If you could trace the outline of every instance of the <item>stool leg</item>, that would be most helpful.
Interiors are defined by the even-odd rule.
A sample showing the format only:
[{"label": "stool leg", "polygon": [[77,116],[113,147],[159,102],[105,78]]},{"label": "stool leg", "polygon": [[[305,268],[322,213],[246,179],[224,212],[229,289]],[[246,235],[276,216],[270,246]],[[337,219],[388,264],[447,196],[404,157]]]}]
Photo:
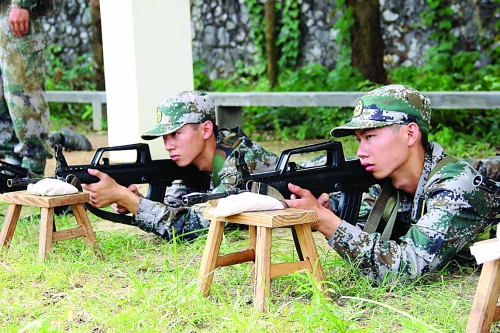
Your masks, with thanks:
[{"label": "stool leg", "polygon": [[225,226],[225,222],[213,219],[210,224],[207,240],[203,254],[199,273],[198,284],[201,291],[205,297],[209,296],[214,272],[219,254],[219,252]]},{"label": "stool leg", "polygon": [[499,259],[494,261],[486,261],[483,265],[478,284],[467,326],[466,333],[479,332],[490,332],[500,292],[500,263]]},{"label": "stool leg", "polygon": [[99,247],[94,233],[92,227],[85,210],[83,204],[76,204],[71,206],[76,220],[79,226],[81,226],[85,231],[86,236],[84,238],[85,243],[86,241],[87,246],[92,247],[94,250],[99,251]]},{"label": "stool leg", "polygon": [[254,293],[254,305],[256,309],[262,312],[266,312],[267,303],[267,299],[270,292],[271,268],[271,251],[272,229],[264,227],[258,226],[256,230],[255,274]]},{"label": "stool leg", "polygon": [[314,242],[310,224],[302,224],[291,227],[296,229],[297,238],[299,243],[303,254],[304,260],[310,262],[310,271],[313,275],[318,283],[321,283],[321,287],[326,296],[328,296],[326,283],[325,283],[325,277],[323,269],[318,257],[317,250]]},{"label": "stool leg", "polygon": [[42,207],[41,210],[40,233],[39,240],[39,250],[38,254],[41,261],[45,258],[46,253],[52,251],[53,236],[54,228],[53,230],[54,224],[54,208],[46,208]]},{"label": "stool leg", "polygon": [[11,203],[8,208],[7,214],[4,221],[0,235],[0,246],[8,247],[9,246],[15,230],[18,220],[22,206],[15,204]]},{"label": "stool leg", "polygon": [[[255,254],[256,252],[256,227],[254,226],[249,225],[249,233],[250,244],[249,246],[251,250],[252,248]],[[250,270],[251,284],[254,285],[255,283],[255,261],[251,261],[249,262],[250,266]]]}]

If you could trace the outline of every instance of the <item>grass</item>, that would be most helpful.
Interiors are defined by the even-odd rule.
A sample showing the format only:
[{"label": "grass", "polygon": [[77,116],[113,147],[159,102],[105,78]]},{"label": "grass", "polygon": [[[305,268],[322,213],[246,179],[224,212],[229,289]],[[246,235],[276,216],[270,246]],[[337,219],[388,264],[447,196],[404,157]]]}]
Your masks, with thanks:
[{"label": "grass", "polygon": [[[472,268],[453,266],[412,283],[398,283],[376,286],[355,271],[323,243],[317,242],[321,262],[325,271],[331,298],[326,299],[308,273],[303,272],[272,279],[271,288],[271,303],[267,314],[254,310],[249,266],[244,264],[216,269],[210,297],[203,298],[197,288],[198,271],[206,238],[202,237],[192,243],[167,243],[153,236],[122,231],[99,231],[97,218],[89,213],[102,253],[101,258],[86,247],[80,238],[54,243],[53,251],[44,262],[37,261],[39,215],[35,209],[23,208],[23,216],[20,220],[9,249],[0,251],[0,331],[5,332],[210,332],[218,331],[239,332],[369,332],[464,332],[477,282],[478,272]],[[285,231],[275,235],[272,259],[276,262],[295,260],[292,241]],[[247,231],[235,230],[225,234],[220,253],[228,253],[245,247],[248,243]],[[56,217],[58,231],[75,224],[74,216]],[[0,206],[0,214],[5,215],[7,206],[4,202]],[[491,331],[500,331],[498,326]]]}]

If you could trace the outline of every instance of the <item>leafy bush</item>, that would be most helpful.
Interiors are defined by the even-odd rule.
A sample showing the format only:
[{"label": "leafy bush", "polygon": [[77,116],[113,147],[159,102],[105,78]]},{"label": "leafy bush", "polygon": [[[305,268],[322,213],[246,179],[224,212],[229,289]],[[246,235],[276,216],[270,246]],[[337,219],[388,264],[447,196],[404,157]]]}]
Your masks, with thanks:
[{"label": "leafy bush", "polygon": [[63,53],[63,48],[59,45],[49,45],[46,50],[46,60],[47,64],[46,71],[46,84],[47,90],[60,90],[83,91],[93,91],[96,89],[95,78],[95,71],[93,65],[93,55],[89,53],[81,55],[73,62],[72,66],[66,66],[58,56]]},{"label": "leafy bush", "polygon": [[205,62],[200,60],[195,60],[193,63],[194,85],[197,89],[202,91],[206,91],[210,89],[211,81],[209,77],[206,72],[207,66]]},{"label": "leafy bush", "polygon": [[[75,60],[71,66],[66,66],[61,60],[60,55],[63,51],[62,46],[50,44],[46,50],[46,90],[53,90],[80,91],[92,91],[96,90],[95,71],[93,65],[93,54],[83,54]],[[71,126],[86,129],[91,128],[92,122],[92,108],[89,104],[54,103],[50,102],[49,107],[54,131],[65,126]]]}]

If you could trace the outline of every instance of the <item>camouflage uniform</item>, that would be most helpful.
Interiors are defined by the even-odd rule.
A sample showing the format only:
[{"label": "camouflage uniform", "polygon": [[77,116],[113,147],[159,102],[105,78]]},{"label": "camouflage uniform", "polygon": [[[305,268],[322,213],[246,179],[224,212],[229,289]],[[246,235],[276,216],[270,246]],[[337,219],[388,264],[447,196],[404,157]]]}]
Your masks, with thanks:
[{"label": "camouflage uniform", "polygon": [[[142,197],[133,223],[143,230],[154,233],[167,240],[171,240],[174,233],[187,240],[193,240],[205,231],[210,222],[202,218],[203,210],[206,204],[197,204],[190,207],[181,206],[181,196],[193,191],[178,183],[168,189],[163,203],[155,202]],[[217,147],[213,162],[213,168],[210,187],[212,192],[220,192],[231,187],[235,183],[236,170],[234,152],[238,150],[245,152],[245,159],[251,172],[262,172],[274,170],[278,157],[247,137],[238,127],[231,129],[221,129],[217,135]],[[157,111],[157,126],[144,134],[142,138],[146,140],[153,139],[174,132],[187,123],[200,123],[210,120],[215,122],[215,109],[213,101],[207,94],[200,92],[184,92],[167,99],[159,107]]]},{"label": "camouflage uniform", "polygon": [[[441,146],[431,142],[426,151],[423,171],[414,197],[398,189],[399,202],[395,224],[389,239],[382,239],[383,223],[388,220],[386,215],[375,233],[368,233],[344,221],[327,242],[345,259],[355,262],[363,273],[381,282],[398,278],[403,280],[414,278],[442,267],[453,258],[490,225],[499,209],[499,201],[472,184],[472,178],[479,173],[469,163],[455,160],[446,164],[429,178],[431,172],[438,162],[446,156]],[[419,123],[422,132],[428,133],[431,112],[430,101],[412,88],[399,85],[390,85],[375,90],[362,97],[357,103],[352,121],[331,131],[333,136],[341,136],[353,134],[353,129],[378,127],[396,124]]]},{"label": "camouflage uniform", "polygon": [[[4,154],[7,160],[25,167],[34,176],[43,175],[47,158],[52,157],[50,146],[48,142],[49,124],[49,112],[45,97],[45,38],[40,16],[35,9],[37,0],[0,0],[0,7],[0,137],[0,153]],[[13,7],[30,9],[30,20],[28,33],[21,38],[14,36],[9,26],[8,18],[11,2]]]}]

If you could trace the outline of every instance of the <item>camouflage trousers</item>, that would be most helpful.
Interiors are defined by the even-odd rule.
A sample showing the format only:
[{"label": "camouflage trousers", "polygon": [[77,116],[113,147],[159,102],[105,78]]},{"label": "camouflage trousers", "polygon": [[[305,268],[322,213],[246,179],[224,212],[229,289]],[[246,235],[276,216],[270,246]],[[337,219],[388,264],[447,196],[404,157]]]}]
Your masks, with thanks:
[{"label": "camouflage trousers", "polygon": [[42,23],[36,13],[30,17],[30,28],[28,33],[20,38],[14,36],[10,29],[8,19],[8,11],[2,6],[0,14],[0,153],[4,154],[8,162],[20,165],[28,170],[32,176],[39,176],[44,174],[46,159],[52,157],[48,136],[50,128],[50,121],[49,112],[45,96],[45,41]]}]

